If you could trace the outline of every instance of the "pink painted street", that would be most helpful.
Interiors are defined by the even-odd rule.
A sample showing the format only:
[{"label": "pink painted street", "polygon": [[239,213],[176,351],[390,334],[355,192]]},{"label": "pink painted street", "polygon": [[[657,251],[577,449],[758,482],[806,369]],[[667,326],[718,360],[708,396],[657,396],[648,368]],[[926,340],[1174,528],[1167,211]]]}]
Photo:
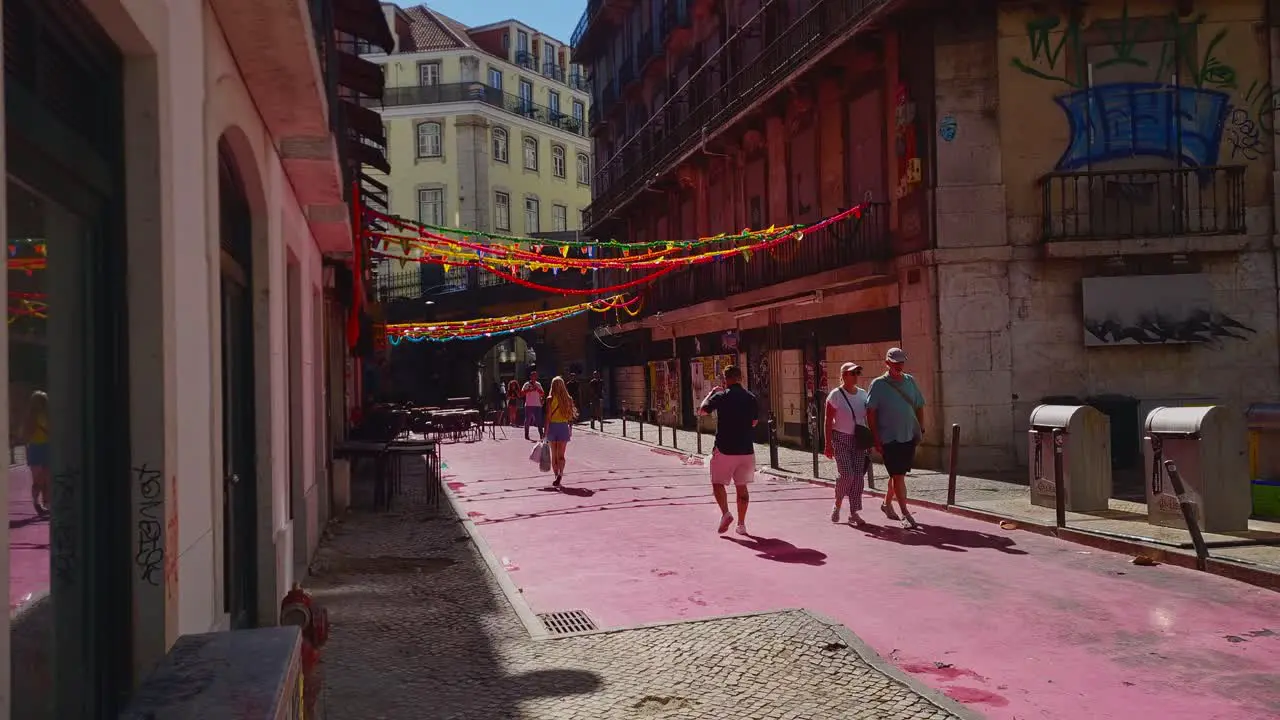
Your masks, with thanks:
[{"label": "pink painted street", "polygon": [[747,524],[751,536],[716,535],[718,517],[701,460],[579,430],[569,447],[565,488],[558,492],[527,458],[531,444],[514,432],[509,439],[445,447],[445,479],[457,507],[470,519],[534,613],[584,610],[602,630],[793,608],[811,610],[843,624],[884,658],[921,681],[989,718],[1129,718],[1258,720],[1280,716],[1280,596],[1270,591],[1174,566],[1135,566],[1128,557],[922,508],[914,511],[923,529],[908,532],[885,520],[874,497],[865,500],[865,530],[830,522],[831,492],[825,487],[757,472]]},{"label": "pink painted street", "polygon": [[23,605],[35,597],[48,591],[50,578],[49,541],[49,520],[38,517],[32,505],[30,492],[31,476],[29,468],[25,465],[13,465],[8,469],[9,477],[8,505],[10,574],[9,579],[9,606],[11,611]]}]

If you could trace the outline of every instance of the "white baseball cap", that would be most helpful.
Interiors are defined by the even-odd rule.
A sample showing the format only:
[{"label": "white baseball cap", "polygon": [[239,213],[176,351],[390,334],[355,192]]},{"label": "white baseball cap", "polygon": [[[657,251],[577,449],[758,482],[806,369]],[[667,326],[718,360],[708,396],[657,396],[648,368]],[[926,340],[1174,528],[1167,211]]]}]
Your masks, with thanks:
[{"label": "white baseball cap", "polygon": [[840,371],[842,376],[846,373],[862,374],[862,366],[852,362],[846,362],[841,366]]}]

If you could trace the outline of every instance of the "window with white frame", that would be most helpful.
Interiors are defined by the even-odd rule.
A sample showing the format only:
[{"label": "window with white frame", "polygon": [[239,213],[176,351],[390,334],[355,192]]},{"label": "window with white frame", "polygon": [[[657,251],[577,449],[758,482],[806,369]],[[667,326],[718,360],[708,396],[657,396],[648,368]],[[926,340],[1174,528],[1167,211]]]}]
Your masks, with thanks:
[{"label": "window with white frame", "polygon": [[567,230],[567,206],[559,205],[553,205],[553,231],[562,232]]},{"label": "window with white frame", "polygon": [[439,226],[444,225],[444,192],[442,188],[424,188],[418,190],[418,217],[420,223]]},{"label": "window with white frame", "polygon": [[508,163],[509,144],[508,146],[509,137],[506,129],[498,127],[492,129],[492,152],[494,160],[504,163]]},{"label": "window with white frame", "polygon": [[495,216],[494,220],[496,229],[502,231],[510,231],[510,196],[507,192],[495,192]]},{"label": "window with white frame", "polygon": [[559,145],[552,145],[553,175],[558,178],[566,178],[566,155],[564,147]]},{"label": "window with white frame", "polygon": [[417,129],[417,158],[431,158],[442,157],[442,127],[440,122],[429,121],[418,124]]},{"label": "window with white frame", "polygon": [[555,91],[548,91],[548,106],[550,118],[553,122],[558,120],[560,117],[560,94]]},{"label": "window with white frame", "polygon": [[577,153],[577,183],[584,185],[589,184],[590,178],[590,157],[585,153]]},{"label": "window with white frame", "polygon": [[580,101],[574,100],[572,106],[572,116],[578,123],[580,128],[585,116],[585,105]]},{"label": "window with white frame", "polygon": [[503,74],[501,70],[490,66],[488,69],[489,86],[499,90],[503,89]]},{"label": "window with white frame", "polygon": [[526,234],[531,234],[540,232],[539,225],[539,218],[540,212],[538,199],[533,197],[527,197],[525,200],[525,230]]},{"label": "window with white frame", "polygon": [[436,61],[424,62],[419,64],[419,80],[421,86],[432,86],[440,84],[441,70],[440,62]]},{"label": "window with white frame", "polygon": [[526,137],[523,141],[523,164],[525,170],[538,171],[538,142],[535,138]]}]

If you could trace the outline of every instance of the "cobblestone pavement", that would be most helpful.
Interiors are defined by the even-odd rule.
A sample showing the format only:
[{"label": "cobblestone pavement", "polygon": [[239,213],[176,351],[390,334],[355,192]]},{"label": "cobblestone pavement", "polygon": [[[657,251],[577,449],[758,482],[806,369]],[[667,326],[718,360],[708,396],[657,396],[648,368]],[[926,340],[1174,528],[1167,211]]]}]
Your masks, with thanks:
[{"label": "cobblestone pavement", "polygon": [[648,719],[924,720],[958,717],[863,660],[836,629],[801,610],[542,640],[531,639],[459,521],[446,512],[426,511],[419,507],[393,513],[354,513],[332,526],[313,568],[312,591],[329,609],[334,632],[324,652],[325,702],[328,720],[462,719],[469,720],[547,720]]},{"label": "cobblestone pavement", "polygon": [[[1007,495],[1025,496],[1028,490],[1025,484],[973,477],[957,476],[957,504],[992,500]],[[945,503],[948,480],[947,473],[918,469],[910,473],[907,484],[909,498]],[[810,451],[778,446],[779,470],[786,474],[813,478],[813,457]],[[680,452],[697,453],[697,433],[685,430],[676,430],[675,446]],[[836,475],[835,461],[819,454],[817,479],[834,482]],[[770,456],[768,444],[756,443],[757,468],[770,468]],[[622,421],[614,419],[603,424],[603,434],[622,438]],[[658,437],[655,425],[645,424],[643,441],[656,446]],[[875,488],[883,490],[886,473],[883,465],[876,464],[874,470]],[[638,442],[640,427],[634,422],[628,420],[626,438]],[[664,426],[662,434],[662,447],[672,448],[672,429]],[[702,433],[703,452],[709,453],[713,443],[713,434]],[[578,427],[587,429],[585,424]]]}]

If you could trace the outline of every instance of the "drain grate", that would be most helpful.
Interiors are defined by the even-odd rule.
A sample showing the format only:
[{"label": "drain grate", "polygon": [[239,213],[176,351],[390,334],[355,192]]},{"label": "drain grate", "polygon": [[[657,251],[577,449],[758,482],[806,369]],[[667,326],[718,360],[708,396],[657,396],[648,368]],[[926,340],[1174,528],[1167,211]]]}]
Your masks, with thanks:
[{"label": "drain grate", "polygon": [[595,631],[597,628],[594,623],[585,612],[578,610],[540,614],[537,616],[547,631],[553,635],[562,635],[575,633]]}]

